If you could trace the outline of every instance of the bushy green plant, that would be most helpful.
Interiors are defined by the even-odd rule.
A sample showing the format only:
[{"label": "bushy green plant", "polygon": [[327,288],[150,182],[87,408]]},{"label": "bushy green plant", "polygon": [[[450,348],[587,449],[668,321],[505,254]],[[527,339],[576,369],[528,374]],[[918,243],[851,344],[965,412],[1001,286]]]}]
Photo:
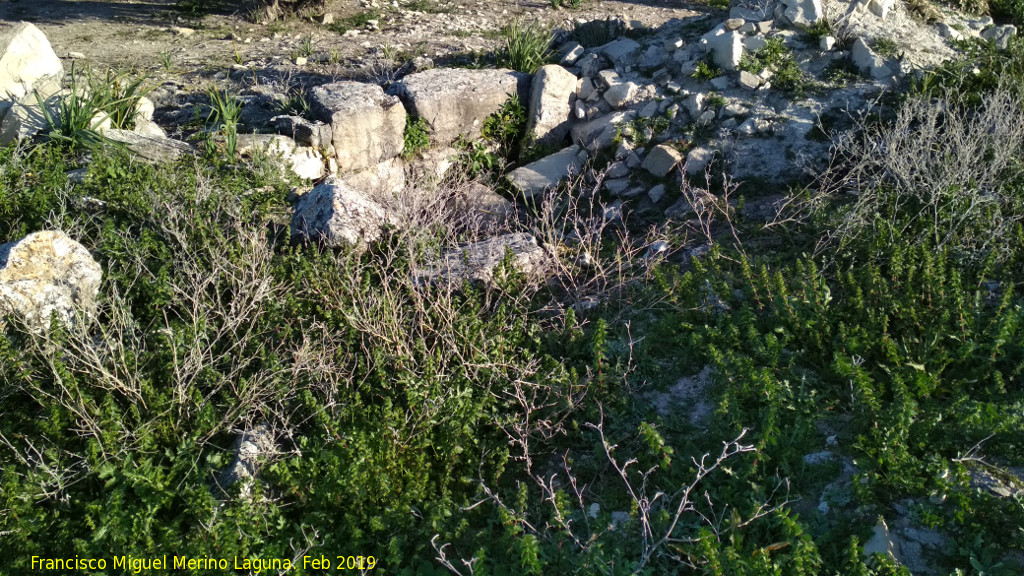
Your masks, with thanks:
[{"label": "bushy green plant", "polygon": [[507,100],[500,109],[486,118],[481,129],[482,137],[498,146],[503,151],[512,152],[513,147],[517,145],[524,133],[526,122],[526,109],[520,102],[517,94],[511,94]]},{"label": "bushy green plant", "polygon": [[502,29],[502,33],[504,37],[504,47],[499,56],[500,65],[522,72],[532,74],[541,66],[546,63],[550,55],[551,33],[545,28],[537,24],[526,24],[521,21],[517,20]]},{"label": "bushy green plant", "polygon": [[403,157],[407,159],[413,158],[417,154],[428,149],[430,145],[429,132],[429,127],[423,118],[408,115],[406,118],[406,125],[404,133]]},{"label": "bushy green plant", "polygon": [[744,54],[740,63],[740,69],[756,74],[766,69],[773,72],[771,80],[772,86],[780,89],[796,97],[802,97],[814,86],[806,74],[799,66],[792,52],[785,44],[783,38],[775,37],[768,39],[765,46],[751,54]]},{"label": "bushy green plant", "polygon": [[970,41],[962,42],[958,46],[962,53],[962,57],[943,63],[912,84],[912,92],[924,94],[933,97],[939,97],[972,106],[980,105],[983,97],[1001,88],[1019,96],[1024,93],[1024,42],[1011,42],[1005,50],[998,49],[994,43],[974,39]]},{"label": "bushy green plant", "polygon": [[717,77],[722,74],[722,70],[709,61],[707,60],[701,60],[696,63],[695,70],[692,76],[695,78],[703,80],[709,80]]}]

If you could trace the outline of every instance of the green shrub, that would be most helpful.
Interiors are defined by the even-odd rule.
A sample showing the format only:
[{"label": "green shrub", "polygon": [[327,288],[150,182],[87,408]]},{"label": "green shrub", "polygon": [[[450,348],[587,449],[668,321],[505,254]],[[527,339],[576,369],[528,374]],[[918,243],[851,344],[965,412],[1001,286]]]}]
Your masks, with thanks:
[{"label": "green shrub", "polygon": [[404,133],[404,143],[402,155],[405,159],[410,159],[414,157],[419,153],[426,150],[430,147],[429,128],[425,120],[419,117],[414,117],[409,114],[406,118],[406,125]]},{"label": "green shrub", "polygon": [[1024,3],[1020,0],[988,0],[989,11],[993,17],[999,21],[1005,21],[1019,26],[1024,25]]},{"label": "green shrub", "polygon": [[709,61],[707,60],[701,60],[696,63],[696,69],[692,76],[697,79],[704,80],[709,80],[717,77],[722,74],[722,70]]},{"label": "green shrub", "polygon": [[745,53],[741,59],[740,69],[756,74],[766,69],[773,72],[771,80],[772,86],[790,94],[795,97],[803,97],[814,85],[803,70],[799,66],[792,52],[785,44],[782,38],[777,37],[768,39],[765,46],[749,55]]},{"label": "green shrub", "polygon": [[983,97],[999,88],[1007,90],[1019,97],[1024,91],[1024,42],[1015,41],[1010,43],[1007,49],[1001,51],[993,43],[976,39],[958,44],[963,53],[961,58],[948,61],[938,66],[913,84],[911,91],[933,97],[939,97],[972,106],[980,105]]}]

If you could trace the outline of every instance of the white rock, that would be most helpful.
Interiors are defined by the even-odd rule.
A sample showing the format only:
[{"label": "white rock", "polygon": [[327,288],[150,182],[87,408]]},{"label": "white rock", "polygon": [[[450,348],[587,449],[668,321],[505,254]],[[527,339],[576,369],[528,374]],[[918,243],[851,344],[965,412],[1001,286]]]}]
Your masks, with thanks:
[{"label": "white rock", "polygon": [[386,210],[370,198],[363,192],[335,178],[331,178],[300,198],[291,222],[292,237],[314,242],[321,242],[329,246],[357,245],[377,240],[387,220]]},{"label": "white rock", "polygon": [[136,118],[135,125],[132,131],[145,136],[150,136],[160,138],[166,138],[166,133],[161,127],[151,120],[147,120],[143,118]]},{"label": "white rock", "polygon": [[749,36],[742,39],[744,49],[751,52],[755,52],[763,48],[767,45],[767,40],[762,36]]},{"label": "white rock", "polygon": [[759,126],[755,118],[750,118],[745,121],[737,128],[736,132],[743,135],[750,136],[759,133]]},{"label": "white rock", "polygon": [[157,134],[115,129],[104,131],[104,137],[124,144],[134,156],[148,162],[155,163],[172,162],[186,154],[194,153],[195,151],[189,144]]},{"label": "white rock", "polygon": [[963,34],[959,31],[944,22],[937,22],[935,25],[940,36],[953,40],[963,40]]},{"label": "white rock", "polygon": [[332,130],[332,140],[338,163],[343,170],[360,170],[398,156],[403,151],[406,112],[396,96],[386,95],[379,86],[351,81],[344,81],[319,86],[313,89],[310,106],[315,119],[330,125]]},{"label": "white rock", "polygon": [[4,32],[0,37],[0,118],[0,147],[16,140],[32,136],[48,126],[36,96],[37,92],[51,113],[55,112],[60,100],[61,83],[64,72],[62,64],[43,33],[32,24],[23,22]]},{"label": "white rock", "polygon": [[318,150],[306,147],[298,147],[290,154],[286,158],[292,171],[300,178],[308,180],[314,180],[323,177],[325,173],[324,159]]},{"label": "white rock", "polygon": [[659,106],[659,102],[652,100],[645,105],[640,109],[638,113],[639,117],[648,118],[652,117],[658,112]]},{"label": "white rock", "polygon": [[604,181],[604,186],[607,192],[613,196],[620,196],[629,186],[629,178],[621,178],[619,179],[612,179]]},{"label": "white rock", "polygon": [[741,87],[751,90],[755,90],[760,87],[762,81],[760,77],[754,74],[752,74],[746,71],[740,71],[738,79],[738,82]]},{"label": "white rock", "polygon": [[564,46],[563,47],[563,55],[560,60],[559,63],[564,66],[571,66],[583,56],[585,49],[579,44],[575,42],[571,42]]},{"label": "white rock", "polygon": [[565,139],[570,127],[571,104],[577,83],[577,78],[563,67],[556,65],[545,65],[538,70],[532,82],[526,130],[526,134],[541,144],[559,144]]},{"label": "white rock", "polygon": [[574,117],[578,120],[582,120],[586,118],[586,107],[583,101],[579,99],[577,99],[574,104]]},{"label": "white rock", "polygon": [[685,167],[687,174],[693,175],[703,173],[714,157],[714,151],[708,148],[702,147],[698,147],[689,151],[686,158]]},{"label": "white rock", "polygon": [[819,37],[819,48],[824,51],[831,51],[836,43],[836,38],[830,35]]},{"label": "white rock", "polygon": [[155,110],[155,105],[152,100],[142,95],[137,102],[134,116],[136,122],[140,119],[152,121]]},{"label": "white rock", "polygon": [[712,36],[707,39],[707,46],[712,55],[713,62],[719,67],[725,70],[736,70],[740,62],[743,52],[742,34],[732,31],[718,36]]},{"label": "white rock", "polygon": [[635,119],[635,112],[622,111],[624,112],[616,112],[595,118],[586,122],[573,125],[570,131],[572,141],[579,143],[589,151],[596,151],[607,147],[611,145],[616,133],[618,125]]},{"label": "white rock", "polygon": [[730,88],[731,84],[730,77],[722,75],[711,79],[709,82],[714,89],[720,91],[724,91]]},{"label": "white rock", "polygon": [[494,272],[511,252],[513,265],[521,272],[528,275],[536,275],[541,273],[550,265],[550,258],[545,250],[537,244],[536,238],[527,233],[512,233],[493,237],[446,252],[438,263],[422,267],[414,272],[414,276],[420,283],[433,284],[440,282],[459,283],[469,280],[474,282],[489,283],[494,281]]},{"label": "white rock", "polygon": [[1017,35],[1017,28],[1009,24],[999,26],[988,28],[981,32],[981,38],[994,42],[999,49],[1007,49],[1010,39]]},{"label": "white rock", "polygon": [[577,90],[577,96],[578,100],[589,100],[592,95],[596,93],[596,89],[593,80],[587,76],[579,80]]},{"label": "white rock", "polygon": [[683,157],[681,153],[676,149],[666,145],[658,145],[651,150],[643,161],[641,167],[657,177],[664,177],[678,164],[682,161]]},{"label": "white rock", "polygon": [[62,77],[64,72],[62,64],[43,33],[31,23],[23,22],[4,32],[0,37],[0,95],[7,100],[17,100],[32,94],[32,90],[36,83],[49,77]]},{"label": "white rock", "polygon": [[509,182],[527,198],[531,198],[546,191],[557,187],[560,182],[571,175],[579,172],[586,159],[581,150],[578,146],[570,146],[556,153],[511,171],[508,175]]},{"label": "white rock", "polygon": [[851,48],[850,53],[851,62],[860,70],[869,74],[876,79],[886,78],[893,75],[892,73],[881,58],[871,49],[863,39],[858,37],[854,42]]},{"label": "white rock", "polygon": [[637,85],[632,82],[626,82],[624,83],[615,85],[611,87],[605,92],[603,96],[606,102],[614,108],[618,109],[628,104],[635,94],[637,90]]},{"label": "white rock", "polygon": [[60,231],[40,231],[13,242],[0,245],[0,316],[13,313],[22,318],[31,329],[45,332],[49,329],[51,314],[55,312],[63,323],[73,323],[78,310],[90,314],[94,311],[102,277],[102,269],[85,247]]},{"label": "white rock", "polygon": [[884,20],[893,7],[896,0],[869,0],[868,5],[868,9],[872,14]]},{"label": "white rock", "polygon": [[612,62],[617,64],[621,61],[635,53],[640,48],[640,44],[633,40],[625,37],[620,37],[599,48],[600,52]]},{"label": "white rock", "polygon": [[721,109],[719,116],[722,118],[730,118],[748,113],[749,110],[743,105],[736,103],[729,103]]},{"label": "white rock", "polygon": [[821,0],[782,0],[783,12],[784,18],[794,25],[800,28],[805,28],[821,21],[824,17],[824,13]]},{"label": "white rock", "polygon": [[617,161],[610,164],[605,171],[606,178],[613,179],[624,178],[628,176],[630,172],[630,168],[622,161]]},{"label": "white rock", "polygon": [[[528,88],[531,76],[509,70],[435,68],[407,76],[394,88],[412,114],[424,119],[430,128],[432,144],[448,145],[462,135],[471,140],[477,138],[487,117],[501,108],[513,93],[518,95],[520,102],[525,103],[529,100]],[[398,152],[402,147],[401,136],[405,118],[399,131]],[[334,140],[338,140],[338,130],[336,126]]]},{"label": "white rock", "polygon": [[658,184],[650,189],[648,192],[648,196],[650,200],[653,204],[657,204],[666,194],[666,188],[664,184]]},{"label": "white rock", "polygon": [[696,118],[700,115],[706,105],[707,98],[705,94],[699,92],[688,96],[684,102],[684,106],[691,117]]}]

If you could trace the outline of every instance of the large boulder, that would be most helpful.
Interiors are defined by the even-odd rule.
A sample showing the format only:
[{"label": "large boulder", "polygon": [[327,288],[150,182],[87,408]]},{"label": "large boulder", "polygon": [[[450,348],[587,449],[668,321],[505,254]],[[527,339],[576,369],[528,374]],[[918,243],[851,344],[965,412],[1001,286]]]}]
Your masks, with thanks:
[{"label": "large boulder", "polygon": [[406,114],[398,98],[385,94],[380,86],[350,81],[342,81],[313,88],[310,106],[316,119],[330,125],[332,141],[340,169],[345,171],[365,169],[398,156],[403,151]]},{"label": "large boulder", "polygon": [[509,70],[467,69],[438,68],[409,75],[399,84],[395,85],[394,89],[413,115],[423,119],[429,127],[432,145],[445,146],[452,143],[461,135],[471,140],[479,137],[486,118],[501,108],[511,95],[516,95],[521,103],[527,103],[529,96],[530,75]]},{"label": "large boulder", "polygon": [[663,144],[653,148],[644,160],[641,167],[657,177],[662,178],[664,177],[683,160],[682,154],[674,148]]},{"label": "large boulder", "polygon": [[578,78],[559,65],[546,65],[541,67],[535,75],[532,84],[526,133],[538,143],[544,145],[561,143],[569,132],[571,109]]},{"label": "large boulder", "polygon": [[511,171],[507,177],[514,188],[523,194],[527,198],[531,198],[546,191],[554,188],[563,180],[573,174],[578,173],[586,161],[588,155],[575,145],[566,148],[556,153]]},{"label": "large boulder", "polygon": [[735,31],[730,31],[723,34],[717,35],[705,36],[707,49],[712,55],[712,59],[715,64],[722,69],[732,71],[737,70],[743,54],[743,36]]},{"label": "large boulder", "polygon": [[821,0],[782,0],[784,19],[796,26],[801,28],[805,28],[824,20],[824,12]]},{"label": "large boulder", "polygon": [[86,248],[61,231],[40,231],[13,242],[0,245],[0,315],[13,314],[22,318],[30,328],[46,331],[49,327],[51,314],[55,313],[64,323],[72,323],[78,311],[90,313],[94,310],[102,276],[102,269]]},{"label": "large boulder", "polygon": [[494,279],[495,271],[507,256],[511,253],[511,262],[518,271],[528,275],[540,274],[550,262],[549,256],[532,235],[524,233],[513,233],[493,237],[446,252],[439,262],[416,271],[413,276],[422,283],[433,284],[442,282],[457,283],[468,281],[491,283]]},{"label": "large boulder", "polygon": [[340,180],[331,178],[301,197],[296,207],[291,223],[291,237],[301,240],[317,242],[330,246],[358,245],[365,242],[371,242],[378,239],[387,220],[387,214],[384,208],[363,192]]},{"label": "large boulder", "polygon": [[850,59],[854,66],[863,73],[868,74],[876,79],[883,79],[892,76],[892,72],[885,64],[884,60],[873,51],[863,38],[857,38],[851,46],[850,55]]},{"label": "large boulder", "polygon": [[30,137],[47,127],[47,123],[38,103],[40,98],[50,109],[55,109],[60,97],[61,84],[64,73],[62,64],[43,33],[31,23],[23,22],[0,34],[0,146],[6,145],[17,139]]}]

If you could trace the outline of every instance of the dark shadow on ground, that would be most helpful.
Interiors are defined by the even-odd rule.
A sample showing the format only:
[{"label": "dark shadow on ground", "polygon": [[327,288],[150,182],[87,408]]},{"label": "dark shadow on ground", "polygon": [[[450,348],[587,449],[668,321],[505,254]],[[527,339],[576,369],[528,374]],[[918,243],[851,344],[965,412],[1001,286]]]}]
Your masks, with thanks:
[{"label": "dark shadow on ground", "polygon": [[137,2],[117,1],[106,2],[87,0],[83,1],[69,0],[10,0],[0,3],[0,22],[7,24],[23,21],[39,24],[56,25],[93,19],[115,21],[128,24],[151,25],[163,22],[174,16],[184,19],[195,19],[206,13],[224,13],[229,14],[239,10],[243,2],[212,2],[200,0],[149,0]]}]

